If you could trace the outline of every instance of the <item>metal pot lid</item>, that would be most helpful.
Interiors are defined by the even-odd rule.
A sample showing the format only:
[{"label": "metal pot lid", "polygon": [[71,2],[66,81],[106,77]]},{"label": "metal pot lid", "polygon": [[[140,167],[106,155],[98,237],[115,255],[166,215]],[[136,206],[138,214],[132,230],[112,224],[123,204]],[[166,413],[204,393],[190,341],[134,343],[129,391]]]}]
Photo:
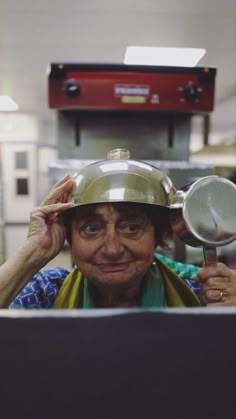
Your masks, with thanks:
[{"label": "metal pot lid", "polygon": [[141,161],[135,160],[130,160],[130,158],[128,150],[119,149],[110,151],[106,160],[102,160],[91,164],[81,169],[74,177],[77,184],[72,196],[72,200],[76,206],[98,203],[121,202],[129,202],[142,203],[168,207],[176,193],[176,189],[169,177],[156,167]]},{"label": "metal pot lid", "polygon": [[236,186],[229,180],[216,176],[208,176],[198,180],[191,185],[183,201],[183,218],[190,232],[205,245],[221,246],[230,243],[236,239]]}]

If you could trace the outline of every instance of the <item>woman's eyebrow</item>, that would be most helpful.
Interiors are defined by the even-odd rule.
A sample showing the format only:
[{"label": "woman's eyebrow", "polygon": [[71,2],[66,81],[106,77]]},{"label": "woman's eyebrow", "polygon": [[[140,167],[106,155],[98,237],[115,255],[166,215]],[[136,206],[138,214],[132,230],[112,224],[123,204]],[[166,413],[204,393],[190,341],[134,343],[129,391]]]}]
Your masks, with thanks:
[{"label": "woman's eyebrow", "polygon": [[85,215],[85,214],[80,218],[77,220],[80,222],[88,222],[103,221],[103,217],[99,214],[94,213],[92,214]]},{"label": "woman's eyebrow", "polygon": [[126,218],[137,218],[146,219],[148,218],[146,214],[141,213],[137,212],[129,211],[128,212],[124,210],[125,211],[123,211],[119,213],[119,217]]}]

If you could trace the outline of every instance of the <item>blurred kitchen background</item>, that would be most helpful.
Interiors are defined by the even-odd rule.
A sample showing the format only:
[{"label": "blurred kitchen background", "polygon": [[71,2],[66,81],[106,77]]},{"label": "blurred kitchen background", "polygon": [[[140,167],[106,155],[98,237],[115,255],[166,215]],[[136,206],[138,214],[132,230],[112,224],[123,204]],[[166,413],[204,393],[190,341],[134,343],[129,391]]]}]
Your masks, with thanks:
[{"label": "blurred kitchen background", "polygon": [[[26,238],[30,209],[39,204],[53,183],[67,171],[74,172],[88,162],[104,158],[110,148],[129,148],[132,158],[150,161],[163,169],[173,180],[179,188],[192,179],[211,174],[216,174],[235,181],[236,171],[236,0],[122,0],[118,2],[111,0],[56,0],[35,2],[31,0],[0,0],[0,96],[10,96],[19,107],[14,111],[5,110],[0,107],[0,264],[13,253]],[[133,111],[101,109],[98,96],[97,109],[88,110],[67,107],[67,103],[79,99],[78,84],[70,85],[71,78],[66,79],[67,98],[61,108],[55,104],[49,108],[49,77],[52,73],[51,63],[58,63],[58,72],[65,70],[67,63],[91,63],[90,70],[104,64],[123,65],[126,47],[143,46],[178,48],[204,48],[207,52],[197,64],[208,75],[216,68],[213,109],[201,109],[201,85],[198,91],[187,92],[190,96],[183,96],[185,85],[180,87],[180,101],[186,108],[179,107],[147,112],[137,112],[137,106]],[[201,263],[202,259],[201,249],[187,248],[175,240],[170,256],[186,262]],[[235,244],[219,249],[219,257],[232,265],[236,260]],[[67,246],[64,251],[51,262],[50,266],[67,266],[71,263]],[[167,78],[165,90],[170,91],[172,81]],[[152,100],[158,103],[159,99],[156,95]],[[58,78],[53,73],[52,80]]]}]

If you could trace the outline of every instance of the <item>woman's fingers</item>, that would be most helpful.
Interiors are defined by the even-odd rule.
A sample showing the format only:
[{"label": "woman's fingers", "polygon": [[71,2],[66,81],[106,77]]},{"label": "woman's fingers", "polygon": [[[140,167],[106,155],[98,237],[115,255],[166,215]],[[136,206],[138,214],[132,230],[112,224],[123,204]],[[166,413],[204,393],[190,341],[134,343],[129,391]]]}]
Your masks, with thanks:
[{"label": "woman's fingers", "polygon": [[74,206],[75,205],[71,202],[67,202],[65,203],[58,203],[47,205],[41,206],[38,208],[42,211],[43,209],[44,213],[50,214],[48,213],[62,212]]},{"label": "woman's fingers", "polygon": [[52,250],[59,247],[60,249],[60,243],[62,244],[65,239],[65,228],[64,224],[61,219],[60,215],[65,211],[73,207],[75,205],[70,202],[68,203],[59,203],[41,206],[38,207],[32,210],[30,220],[28,234],[29,239],[35,239],[39,241],[43,248],[45,247],[45,242],[47,248],[52,246]]},{"label": "woman's fingers", "polygon": [[75,181],[74,180],[71,176],[72,175],[66,175],[65,177],[56,183],[50,191],[46,198],[43,200],[41,204],[42,206],[52,204],[59,202],[63,203],[68,202],[74,189],[76,185]]},{"label": "woman's fingers", "polygon": [[205,305],[209,303],[218,303],[221,299],[222,294],[220,293],[224,292],[219,290],[220,289],[210,289],[203,292],[202,293],[202,301],[204,304]]},{"label": "woman's fingers", "polygon": [[67,210],[73,207],[75,205],[71,202],[66,202],[68,203],[58,203],[47,205],[42,205],[34,209],[31,214],[32,216],[37,215],[39,216],[40,215],[44,218],[55,215],[58,215]]},{"label": "woman's fingers", "polygon": [[222,263],[215,263],[217,264],[208,265],[203,267],[199,272],[196,279],[200,282],[203,282],[211,277],[222,277],[226,276],[230,273],[230,269],[225,265]]},{"label": "woman's fingers", "polygon": [[201,294],[201,299],[204,305],[236,305],[236,271],[230,269],[225,265],[221,263],[217,263],[216,265],[208,266],[204,267],[198,274],[196,280],[199,282]]}]

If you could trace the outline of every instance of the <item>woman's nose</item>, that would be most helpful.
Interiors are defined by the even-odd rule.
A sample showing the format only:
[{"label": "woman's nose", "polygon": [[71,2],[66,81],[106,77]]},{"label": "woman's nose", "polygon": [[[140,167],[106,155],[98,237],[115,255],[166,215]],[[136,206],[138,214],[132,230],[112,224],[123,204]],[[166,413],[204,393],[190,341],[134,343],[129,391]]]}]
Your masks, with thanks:
[{"label": "woman's nose", "polygon": [[119,236],[115,230],[116,229],[113,229],[109,228],[104,237],[102,249],[103,253],[105,253],[110,256],[116,256],[121,254],[124,249],[119,237]]}]

